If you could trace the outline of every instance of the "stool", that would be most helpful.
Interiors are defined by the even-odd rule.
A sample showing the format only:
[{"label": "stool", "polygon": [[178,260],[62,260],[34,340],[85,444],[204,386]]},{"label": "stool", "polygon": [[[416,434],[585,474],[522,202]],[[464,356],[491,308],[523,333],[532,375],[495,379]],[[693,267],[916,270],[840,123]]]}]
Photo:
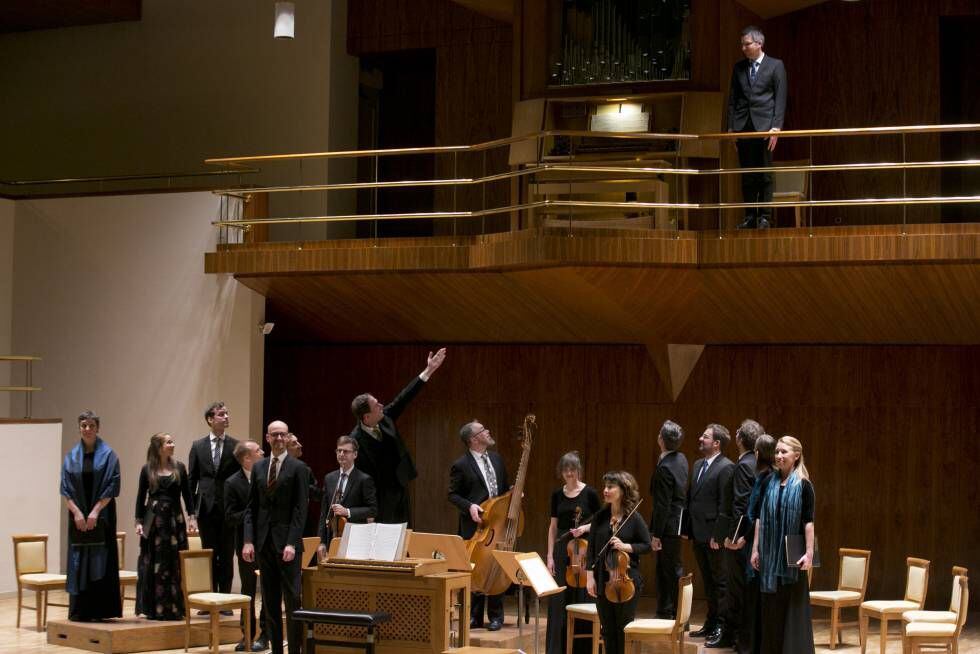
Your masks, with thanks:
[{"label": "stool", "polygon": [[[567,632],[566,637],[566,654],[572,654],[574,639],[592,637],[592,654],[598,654],[600,647],[604,648],[604,643],[600,633],[600,625],[597,613],[597,609],[594,603],[569,604],[565,607],[566,611]],[[584,620],[592,623],[592,634],[575,634],[575,620]]]},{"label": "stool", "polygon": [[[344,647],[363,648],[367,654],[375,654],[375,628],[378,624],[390,621],[391,615],[387,613],[377,612],[360,612],[336,611],[317,609],[301,609],[292,612],[292,618],[303,623],[305,635],[303,652],[315,652],[315,646],[319,644]],[[315,635],[315,628],[316,624],[323,624],[360,627],[365,628],[367,632],[363,643],[344,641],[317,639]]]}]

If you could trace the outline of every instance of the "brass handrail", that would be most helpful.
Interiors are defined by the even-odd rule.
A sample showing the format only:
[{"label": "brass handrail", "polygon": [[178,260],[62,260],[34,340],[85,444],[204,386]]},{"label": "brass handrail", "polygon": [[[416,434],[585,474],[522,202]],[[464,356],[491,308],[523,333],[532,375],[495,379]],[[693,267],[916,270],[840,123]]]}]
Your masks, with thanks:
[{"label": "brass handrail", "polygon": [[[204,159],[204,163],[213,165],[239,163],[249,161],[283,161],[301,159],[330,158],[345,158],[371,156],[386,156],[416,154],[438,154],[468,152],[477,152],[518,142],[550,136],[578,136],[630,140],[682,140],[689,141],[737,139],[756,136],[761,137],[772,136],[772,132],[732,132],[699,134],[632,132],[599,132],[576,130],[543,130],[519,136],[512,136],[469,145],[429,146],[402,148],[263,155],[252,155]],[[980,131],[980,123],[901,126],[798,130],[786,130],[778,132],[779,138],[876,135]]]},{"label": "brass handrail", "polygon": [[26,418],[31,418],[32,408],[32,393],[43,390],[42,388],[33,385],[33,379],[32,364],[37,361],[42,361],[40,357],[25,355],[0,355],[0,361],[13,362],[21,362],[25,363],[26,371],[26,384],[19,386],[0,386],[0,392],[21,392],[25,393],[25,398]]},{"label": "brass handrail", "polygon": [[261,169],[249,168],[241,168],[234,170],[214,170],[179,173],[145,174],[67,178],[23,180],[0,180],[0,184],[10,186],[19,186],[42,185],[76,183],[87,183],[113,181],[128,181],[156,179],[233,175],[259,173]]}]

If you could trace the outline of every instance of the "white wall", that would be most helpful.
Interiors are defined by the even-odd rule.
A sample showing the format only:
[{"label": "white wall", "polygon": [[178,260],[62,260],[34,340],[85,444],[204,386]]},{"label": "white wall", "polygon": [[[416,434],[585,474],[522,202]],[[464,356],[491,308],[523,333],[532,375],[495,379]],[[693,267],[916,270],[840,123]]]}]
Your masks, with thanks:
[{"label": "white wall", "polygon": [[[4,498],[4,516],[0,523],[0,543],[9,548],[13,534],[48,534],[48,571],[56,572],[63,567],[60,551],[62,514],[59,508],[60,466],[48,464],[62,458],[62,428],[61,424],[0,424],[0,444],[6,452],[23,452],[29,449],[31,462],[44,462],[44,465],[8,465],[0,478],[0,497]],[[14,563],[11,550],[7,550],[8,554],[0,558],[0,596],[16,590]]]},{"label": "white wall", "polygon": [[[14,202],[0,199],[0,355],[18,354],[12,351],[11,335],[13,306],[12,302],[13,284],[14,222]],[[10,416],[10,394],[6,392],[0,392],[0,418]],[[10,373],[12,364],[0,362],[0,386],[9,385],[11,377]]]},{"label": "white wall", "polygon": [[[230,406],[234,436],[260,438],[264,344],[258,326],[264,317],[264,299],[227,276],[204,275],[204,253],[214,249],[216,232],[209,222],[218,215],[218,199],[209,192],[24,201],[16,202],[15,223],[13,348],[43,356],[34,378],[46,389],[35,398],[33,415],[63,419],[62,455],[77,441],[77,414],[88,407],[102,417],[102,435],[120,456],[123,480],[119,507],[120,527],[130,534],[126,566],[135,570],[133,519],[138,472],[145,459],[150,436],[157,431],[170,431],[178,441],[178,458],[185,461],[191,440],[208,432],[202,414],[207,403],[220,398]],[[61,456],[44,464],[58,468]]]}]

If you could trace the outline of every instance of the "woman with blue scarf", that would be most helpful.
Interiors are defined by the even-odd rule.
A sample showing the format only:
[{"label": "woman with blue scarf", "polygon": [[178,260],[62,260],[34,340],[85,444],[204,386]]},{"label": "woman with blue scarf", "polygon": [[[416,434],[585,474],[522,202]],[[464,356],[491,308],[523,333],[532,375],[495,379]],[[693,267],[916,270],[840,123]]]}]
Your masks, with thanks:
[{"label": "woman with blue scarf", "polygon": [[89,622],[122,616],[118,569],[118,553],[116,541],[116,519],[115,500],[120,490],[120,471],[118,458],[113,450],[99,437],[100,418],[91,411],[85,411],[78,418],[81,441],[65,456],[61,477],[61,494],[65,499],[69,514],[67,585],[69,596],[69,620]]},{"label": "woman with blue scarf", "polygon": [[[807,574],[812,565],[814,549],[814,490],[804,463],[801,443],[793,436],[784,436],[778,441],[775,451],[775,473],[771,474],[761,492],[762,502],[756,526],[751,559],[752,566],[758,573],[763,619],[761,631],[761,653],[766,654],[805,654],[814,652]],[[791,567],[786,560],[786,535],[804,535],[806,552]]]}]

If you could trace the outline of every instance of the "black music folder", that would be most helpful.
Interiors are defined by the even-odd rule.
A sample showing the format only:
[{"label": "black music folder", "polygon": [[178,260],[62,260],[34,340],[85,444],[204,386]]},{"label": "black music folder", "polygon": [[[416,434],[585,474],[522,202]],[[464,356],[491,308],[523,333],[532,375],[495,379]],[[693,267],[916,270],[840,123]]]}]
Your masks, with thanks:
[{"label": "black music folder", "polygon": [[[786,562],[788,567],[799,567],[797,563],[804,555],[806,551],[806,541],[804,535],[785,535]],[[820,553],[818,543],[816,537],[814,537],[814,551],[812,565],[815,568],[820,567]]]}]

